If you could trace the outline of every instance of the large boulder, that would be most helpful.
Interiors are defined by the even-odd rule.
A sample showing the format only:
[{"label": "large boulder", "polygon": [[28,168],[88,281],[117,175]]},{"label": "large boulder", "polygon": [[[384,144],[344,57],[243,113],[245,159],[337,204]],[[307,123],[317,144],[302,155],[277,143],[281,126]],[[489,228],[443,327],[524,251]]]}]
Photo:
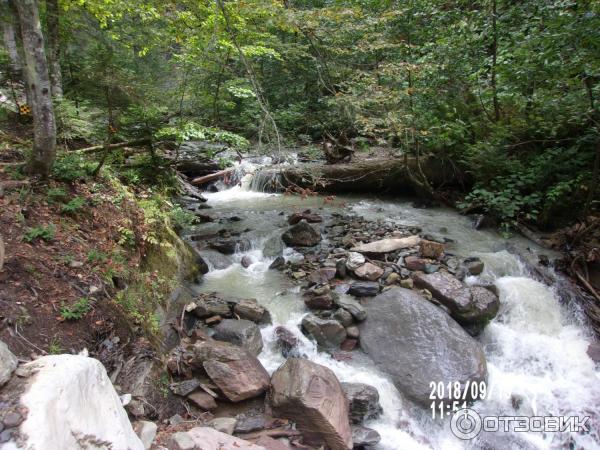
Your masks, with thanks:
[{"label": "large boulder", "polygon": [[349,402],[349,415],[353,424],[360,424],[366,420],[375,419],[381,414],[382,410],[379,400],[379,393],[375,387],[361,383],[341,383],[345,394]]},{"label": "large boulder", "polygon": [[271,323],[271,316],[269,311],[263,306],[258,303],[256,299],[242,299],[235,305],[234,309],[234,313],[242,319],[250,320],[257,323],[266,324]]},{"label": "large boulder", "polygon": [[22,381],[28,384],[19,402],[28,412],[17,433],[24,439],[18,447],[15,442],[9,442],[6,448],[27,448],[42,450],[94,448],[144,450],[144,445],[135,433],[120,400],[103,366],[98,360],[78,355],[54,355],[42,357],[21,367],[22,373],[30,376]]},{"label": "large boulder", "polygon": [[321,234],[304,220],[303,220],[288,229],[282,236],[282,239],[286,245],[294,247],[309,247],[317,245],[321,240]]},{"label": "large boulder", "polygon": [[322,442],[331,450],[347,450],[352,448],[352,433],[348,418],[348,402],[340,384],[334,373],[329,369],[305,359],[289,358],[273,375],[271,381],[270,401],[273,413],[277,417],[287,418],[295,422],[304,435],[309,441]]},{"label": "large boulder", "polygon": [[231,312],[228,301],[220,297],[215,293],[206,293],[194,300],[193,304],[189,304],[189,309],[199,318],[203,319],[218,315],[223,316],[229,316]]},{"label": "large boulder", "polygon": [[461,383],[485,381],[487,377],[487,369],[485,357],[480,344],[465,332],[449,315],[414,291],[402,288],[393,288],[366,302],[365,306],[369,319],[360,324],[361,346],[381,369],[389,374],[397,388],[413,401],[425,407],[430,407],[430,382],[453,383],[457,381]]},{"label": "large boulder", "polygon": [[258,396],[264,393],[269,386],[269,375],[256,357],[247,350],[229,343],[209,340],[195,343],[192,348],[193,356],[189,362],[192,367],[203,368],[211,379],[231,402],[236,402]]},{"label": "large boulder", "polygon": [[233,319],[225,319],[215,327],[214,339],[231,343],[241,347],[247,350],[254,355],[259,355],[263,347],[263,343],[260,330],[255,323],[244,319],[239,320]]},{"label": "large boulder", "polygon": [[320,318],[312,314],[307,314],[302,321],[302,329],[317,342],[318,346],[327,349],[338,348],[342,342],[346,339],[347,334],[345,328],[336,320]]},{"label": "large boulder", "polygon": [[247,441],[221,432],[209,427],[197,427],[184,432],[177,432],[168,437],[168,448],[171,450],[249,450],[266,450],[265,447],[253,444]]},{"label": "large boulder", "polygon": [[464,286],[462,282],[447,272],[437,272],[432,274],[418,273],[414,274],[413,278],[416,285],[419,287],[428,289],[432,294],[435,299],[448,308],[453,318],[458,322],[464,325],[478,325],[482,327],[497,314],[499,307],[499,301],[497,296],[492,292],[485,288],[477,286],[471,287]]},{"label": "large boulder", "polygon": [[18,361],[15,355],[9,350],[7,346],[4,342],[0,341],[0,387],[6,383],[10,378],[12,374],[17,367]]}]

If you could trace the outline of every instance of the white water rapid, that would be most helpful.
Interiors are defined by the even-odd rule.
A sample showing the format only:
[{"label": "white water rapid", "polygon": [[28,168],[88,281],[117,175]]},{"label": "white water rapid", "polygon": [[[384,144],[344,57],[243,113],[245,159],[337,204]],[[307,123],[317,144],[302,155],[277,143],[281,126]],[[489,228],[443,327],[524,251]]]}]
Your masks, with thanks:
[{"label": "white water rapid", "polygon": [[[577,308],[560,302],[554,290],[530,277],[517,257],[506,251],[506,240],[493,232],[474,230],[469,220],[448,209],[414,209],[409,202],[349,197],[339,198],[325,204],[322,198],[290,196],[257,192],[248,189],[251,175],[246,175],[241,185],[218,192],[205,194],[213,211],[223,218],[236,216],[236,220],[201,225],[195,232],[210,233],[224,227],[240,232],[251,241],[252,249],[227,257],[206,253],[211,269],[197,289],[255,299],[270,310],[274,324],[262,330],[265,347],[259,358],[270,374],[285,360],[274,346],[274,327],[284,325],[295,333],[301,344],[300,350],[312,360],[333,370],[341,381],[363,382],[377,387],[384,413],[380,418],[365,424],[379,432],[382,439],[377,448],[386,450],[487,448],[496,449],[600,449],[599,431],[596,427],[600,424],[600,372],[586,352],[593,338],[581,321]],[[590,433],[514,432],[482,433],[478,441],[462,441],[450,432],[449,418],[432,420],[430,412],[405,401],[389,379],[360,351],[354,351],[352,360],[337,361],[328,354],[317,352],[315,345],[300,333],[298,325],[306,312],[298,289],[282,272],[267,269],[273,258],[264,255],[265,248],[286,229],[286,217],[293,211],[300,211],[308,208],[318,211],[353,213],[372,219],[383,218],[399,224],[419,226],[427,233],[441,234],[455,241],[449,248],[460,256],[478,256],[485,262],[485,271],[478,277],[470,277],[467,281],[473,283],[479,278],[495,283],[500,293],[501,311],[477,339],[482,343],[487,359],[489,376],[487,397],[471,406],[482,415],[533,416],[589,416]],[[522,248],[535,248],[533,243],[514,237],[511,243]],[[240,261],[247,254],[253,262],[248,269],[242,268]],[[296,256],[290,248],[283,252],[288,259]]]}]

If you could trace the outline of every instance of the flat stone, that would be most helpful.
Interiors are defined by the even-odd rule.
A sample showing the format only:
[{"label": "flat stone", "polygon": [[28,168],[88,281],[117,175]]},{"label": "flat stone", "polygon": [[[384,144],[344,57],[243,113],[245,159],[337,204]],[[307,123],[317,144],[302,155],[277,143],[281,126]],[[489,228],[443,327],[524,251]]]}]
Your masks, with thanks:
[{"label": "flat stone", "polygon": [[191,393],[199,387],[201,383],[195,378],[190,379],[182,381],[177,383],[173,383],[169,386],[172,392],[177,395],[181,396],[185,396]]},{"label": "flat stone", "polygon": [[243,416],[238,418],[235,428],[235,433],[248,433],[264,429],[266,425],[266,421],[264,415],[256,415],[247,417]]},{"label": "flat stone", "polygon": [[233,434],[238,419],[227,417],[219,417],[212,420],[208,422],[208,425],[218,431],[229,435]]},{"label": "flat stone", "polygon": [[356,282],[351,284],[347,292],[347,293],[356,297],[366,297],[375,296],[379,293],[380,287],[377,282]]},{"label": "flat stone", "polygon": [[191,401],[195,405],[201,409],[205,411],[210,411],[216,409],[218,406],[215,400],[211,395],[207,393],[202,390],[198,390],[188,395],[187,394],[187,399]]},{"label": "flat stone", "polygon": [[414,236],[399,238],[388,238],[364,244],[360,244],[352,248],[351,251],[365,253],[372,253],[376,254],[389,253],[406,248],[414,247],[419,244],[420,240],[419,236],[414,235]]},{"label": "flat stone", "polygon": [[424,260],[418,257],[414,256],[408,256],[404,258],[404,266],[408,269],[414,271],[420,271],[424,270],[426,263]]},{"label": "flat stone", "polygon": [[247,441],[218,431],[210,427],[198,427],[185,432],[181,432],[175,433],[169,437],[168,444],[169,450],[265,450],[264,447],[253,444]]},{"label": "flat stone", "polygon": [[354,273],[359,279],[371,281],[375,281],[379,279],[383,274],[384,270],[378,266],[370,262],[366,262],[366,263],[360,266],[354,270]]}]

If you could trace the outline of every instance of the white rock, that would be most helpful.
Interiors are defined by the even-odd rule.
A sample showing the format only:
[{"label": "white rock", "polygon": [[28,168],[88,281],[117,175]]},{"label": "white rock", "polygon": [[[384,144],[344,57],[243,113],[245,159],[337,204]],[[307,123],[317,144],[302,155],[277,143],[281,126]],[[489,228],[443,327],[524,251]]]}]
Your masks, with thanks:
[{"label": "white rock", "polygon": [[419,236],[414,235],[409,237],[399,238],[388,238],[364,244],[360,244],[350,249],[354,252],[373,253],[389,253],[398,250],[415,246],[419,244],[420,240]]},{"label": "white rock", "polygon": [[[37,370],[36,374],[28,380],[29,384],[21,399],[21,404],[29,410],[27,417],[20,427],[20,434],[27,437],[20,448],[14,441],[2,448],[7,450],[23,448],[39,450],[78,449],[112,449],[144,450],[144,445],[134,432],[119,398],[102,365],[98,360],[77,355],[52,355],[42,357],[24,366],[28,369]],[[102,445],[94,444],[102,441]]]},{"label": "white rock", "polygon": [[353,252],[349,252],[347,257],[346,266],[349,270],[353,271],[364,264],[366,261],[365,257],[361,253]]},{"label": "white rock", "polygon": [[146,450],[150,449],[153,442],[157,433],[157,426],[154,422],[146,421],[139,421],[134,424],[134,429],[136,433],[142,442]]},{"label": "white rock", "polygon": [[0,386],[4,385],[10,378],[12,374],[17,367],[18,361],[14,354],[9,350],[7,346],[4,342],[0,341]]},{"label": "white rock", "polygon": [[235,427],[237,423],[237,419],[233,418],[225,417],[215,418],[209,422],[209,426],[220,432],[231,435],[234,431]]}]

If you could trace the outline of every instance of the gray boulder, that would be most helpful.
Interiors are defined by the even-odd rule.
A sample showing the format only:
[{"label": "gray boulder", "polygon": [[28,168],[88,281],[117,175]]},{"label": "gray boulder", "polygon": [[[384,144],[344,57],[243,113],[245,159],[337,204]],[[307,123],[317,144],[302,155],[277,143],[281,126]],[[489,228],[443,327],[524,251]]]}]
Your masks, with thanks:
[{"label": "gray boulder", "polygon": [[317,245],[321,240],[320,232],[303,220],[288,229],[282,236],[282,239],[286,245],[294,247],[294,246],[301,247],[309,247]]},{"label": "gray boulder", "polygon": [[327,349],[331,349],[338,348],[345,339],[347,334],[345,328],[336,320],[320,318],[312,314],[307,314],[302,321],[302,329],[317,342],[318,346]]},{"label": "gray boulder", "polygon": [[476,325],[482,329],[497,313],[499,309],[499,301],[497,296],[489,290],[479,286],[473,287],[465,287],[462,282],[447,272],[437,272],[432,274],[416,273],[414,276],[414,282],[418,287],[428,289],[432,294],[434,298],[447,308],[454,319],[462,325]]},{"label": "gray boulder", "polygon": [[402,288],[393,288],[368,301],[365,306],[369,319],[360,324],[361,346],[381,369],[389,374],[397,388],[413,401],[425,407],[430,407],[430,382],[439,382],[448,383],[458,381],[463,384],[467,382],[478,382],[486,380],[487,374],[486,360],[480,344],[470,336],[449,316],[442,310],[414,291]]},{"label": "gray boulder", "polygon": [[270,401],[274,416],[287,418],[295,422],[310,443],[325,443],[326,447],[332,450],[347,450],[352,448],[352,433],[348,418],[348,403],[341,386],[335,374],[329,369],[305,359],[289,358],[273,375],[271,381]]},{"label": "gray boulder", "polygon": [[350,297],[344,295],[340,295],[334,298],[334,303],[339,307],[347,311],[359,322],[365,320],[367,316],[366,312],[362,305],[357,301]]},{"label": "gray boulder", "polygon": [[381,437],[377,431],[366,427],[360,426],[352,426],[352,436],[354,445],[354,449],[368,449],[372,448],[377,445],[381,441]]},{"label": "gray boulder", "polygon": [[231,319],[225,319],[215,327],[214,339],[231,343],[239,346],[247,350],[254,355],[259,355],[262,350],[263,346],[262,336],[258,327],[255,323],[244,319],[239,320]]},{"label": "gray boulder", "polygon": [[352,423],[357,424],[363,423],[364,421],[377,418],[381,414],[382,409],[379,403],[379,393],[375,387],[361,383],[342,383],[342,387],[349,402],[350,419]]},{"label": "gray boulder", "polygon": [[379,293],[380,287],[377,282],[356,282],[351,284],[347,292],[347,293],[356,297],[364,297],[375,296]]},{"label": "gray boulder", "polygon": [[18,361],[15,355],[9,350],[7,346],[4,342],[0,341],[0,387],[10,380],[12,374],[18,365]]}]

